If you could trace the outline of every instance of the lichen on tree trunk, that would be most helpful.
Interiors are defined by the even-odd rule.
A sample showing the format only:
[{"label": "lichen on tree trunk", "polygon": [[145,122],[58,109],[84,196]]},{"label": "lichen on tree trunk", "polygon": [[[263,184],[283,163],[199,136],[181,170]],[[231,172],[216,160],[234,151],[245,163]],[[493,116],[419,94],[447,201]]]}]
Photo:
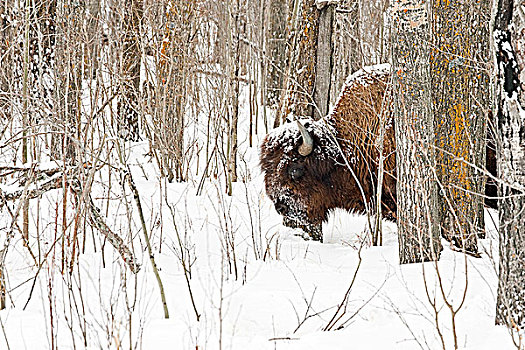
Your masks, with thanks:
[{"label": "lichen on tree trunk", "polygon": [[287,49],[287,65],[285,86],[281,99],[277,116],[275,120],[274,127],[280,125],[283,120],[290,114],[302,117],[313,117],[313,94],[314,90],[317,50],[317,39],[319,27],[319,18],[320,12],[315,5],[315,0],[292,0],[290,4],[291,14],[289,20],[287,32],[289,33],[288,40],[290,44]]},{"label": "lichen on tree trunk", "polygon": [[435,117],[435,131],[438,163],[437,167],[441,188],[442,234],[448,240],[468,252],[477,253],[477,235],[484,235],[483,196],[484,190],[484,174],[473,167],[484,168],[485,162],[485,154],[487,115],[489,108],[489,79],[486,68],[489,60],[488,44],[489,30],[490,0],[473,0],[469,1],[432,1],[432,47],[430,63],[432,79],[432,101]]}]

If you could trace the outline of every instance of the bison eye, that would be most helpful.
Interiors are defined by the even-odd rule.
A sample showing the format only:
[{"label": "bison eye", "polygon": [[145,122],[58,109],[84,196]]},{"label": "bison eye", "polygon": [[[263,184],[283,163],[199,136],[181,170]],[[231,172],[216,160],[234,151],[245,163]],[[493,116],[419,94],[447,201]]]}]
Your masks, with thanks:
[{"label": "bison eye", "polygon": [[304,174],[304,167],[300,165],[293,165],[288,169],[288,173],[291,178],[295,181],[301,178]]}]

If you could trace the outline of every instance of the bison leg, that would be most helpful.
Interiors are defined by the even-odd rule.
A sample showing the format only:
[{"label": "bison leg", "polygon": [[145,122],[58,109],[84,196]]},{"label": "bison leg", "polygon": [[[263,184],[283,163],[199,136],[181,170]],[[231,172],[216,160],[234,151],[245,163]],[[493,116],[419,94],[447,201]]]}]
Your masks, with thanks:
[{"label": "bison leg", "polygon": [[[283,225],[287,227],[294,228],[298,228],[302,229],[306,233],[307,233],[310,239],[317,241],[323,242],[322,225],[321,223],[317,224],[313,223],[302,223],[295,220],[289,217],[285,216],[283,218]],[[306,239],[306,237],[302,237]]]}]

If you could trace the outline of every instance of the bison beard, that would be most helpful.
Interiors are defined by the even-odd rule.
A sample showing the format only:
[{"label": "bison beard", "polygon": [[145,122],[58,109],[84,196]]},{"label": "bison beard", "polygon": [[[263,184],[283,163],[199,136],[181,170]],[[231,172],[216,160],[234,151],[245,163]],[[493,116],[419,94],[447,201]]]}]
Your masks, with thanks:
[{"label": "bison beard", "polygon": [[283,223],[288,226],[301,228],[315,240],[322,240],[321,222],[326,221],[329,211],[338,208],[365,213],[375,199],[379,154],[378,145],[381,115],[386,118],[384,144],[384,173],[381,210],[384,218],[396,220],[395,136],[388,86],[390,77],[388,64],[366,68],[355,73],[347,81],[332,112],[317,122],[308,120],[302,123],[289,123],[275,129],[266,136],[261,146],[260,163],[263,172],[267,195],[273,202],[278,213],[284,217]]}]

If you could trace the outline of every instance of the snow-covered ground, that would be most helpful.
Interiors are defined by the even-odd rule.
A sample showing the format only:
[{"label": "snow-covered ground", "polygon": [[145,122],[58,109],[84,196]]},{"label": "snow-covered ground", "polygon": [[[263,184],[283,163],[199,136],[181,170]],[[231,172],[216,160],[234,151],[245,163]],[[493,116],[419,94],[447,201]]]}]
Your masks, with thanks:
[{"label": "snow-covered ground", "polygon": [[[186,349],[190,350],[217,349],[453,349],[455,333],[459,349],[515,349],[507,328],[494,325],[497,284],[497,235],[490,215],[486,215],[488,239],[482,240],[482,258],[475,258],[450,250],[446,242],[439,262],[399,266],[396,225],[385,221],[382,247],[372,247],[366,244],[366,217],[336,211],[324,226],[324,243],[305,241],[292,229],[286,228],[264,192],[263,179],[258,166],[258,148],[246,146],[246,125],[241,125],[240,137],[239,182],[235,183],[232,197],[226,196],[224,178],[205,180],[202,194],[196,196],[202,174],[193,176],[185,183],[167,183],[159,178],[159,172],[149,154],[147,141],[127,145],[130,154],[127,160],[140,193],[147,226],[165,292],[170,318],[165,320],[157,281],[153,273],[131,192],[115,173],[110,178],[106,170],[97,172],[91,195],[111,229],[125,240],[141,264],[139,274],[132,274],[119,255],[100,233],[88,227],[79,240],[80,257],[71,274],[68,267],[72,252],[69,236],[62,239],[62,191],[55,190],[32,202],[30,243],[37,255],[31,258],[17,233],[7,255],[8,306],[0,314],[0,349]],[[12,222],[4,209],[0,222],[4,231]],[[445,304],[443,295],[457,314],[453,328],[450,308]],[[66,223],[74,224],[75,211],[68,213]],[[248,113],[244,107],[240,120],[246,122]],[[122,200],[125,188],[127,201]]]},{"label": "snow-covered ground", "polygon": [[[31,267],[25,248],[18,242],[8,254],[9,285],[11,289],[8,309],[0,312],[2,324],[1,348],[20,349],[46,349],[51,347],[54,333],[58,349],[84,348],[84,338],[89,349],[129,348],[130,341],[140,349],[441,349],[440,332],[447,350],[454,346],[451,312],[444,302],[434,263],[399,266],[398,261],[396,227],[391,223],[384,223],[384,247],[363,246],[360,253],[362,259],[358,272],[360,243],[366,236],[365,217],[337,211],[324,226],[325,243],[306,241],[296,236],[295,231],[280,225],[281,220],[264,194],[262,178],[257,166],[257,148],[246,149],[244,173],[250,181],[236,183],[233,197],[227,197],[222,184],[207,182],[201,196],[196,196],[196,183],[166,184],[167,202],[174,207],[174,217],[161,195],[153,164],[143,161],[147,143],[134,144],[130,164],[141,195],[167,299],[170,318],[164,320],[158,287],[146,253],[139,248],[142,232],[134,232],[135,250],[143,267],[136,276],[132,275],[109,245],[104,246],[104,256],[100,251],[101,239],[86,236],[86,251],[81,257],[78,272],[60,274],[60,254],[55,250],[55,269]],[[455,309],[460,305],[468,282],[464,304],[456,315],[455,330],[459,347],[466,349],[514,349],[510,335],[505,328],[494,326],[497,280],[494,258],[497,240],[493,223],[487,214],[488,238],[481,241],[486,252],[479,258],[467,257],[446,247],[437,266],[447,300]],[[185,259],[191,264],[190,287],[199,317],[198,322],[180,260],[181,251],[173,224],[173,216],[182,242]],[[122,208],[110,208],[111,226],[123,237],[127,236]],[[57,191],[46,196],[41,203],[42,216],[56,217],[54,203]],[[355,281],[331,331],[322,331],[330,322],[355,276]],[[158,253],[162,228],[162,252]],[[436,302],[437,318],[434,310],[430,302]],[[32,291],[33,278],[36,273],[37,278]],[[53,241],[43,243],[50,248]]]}]

